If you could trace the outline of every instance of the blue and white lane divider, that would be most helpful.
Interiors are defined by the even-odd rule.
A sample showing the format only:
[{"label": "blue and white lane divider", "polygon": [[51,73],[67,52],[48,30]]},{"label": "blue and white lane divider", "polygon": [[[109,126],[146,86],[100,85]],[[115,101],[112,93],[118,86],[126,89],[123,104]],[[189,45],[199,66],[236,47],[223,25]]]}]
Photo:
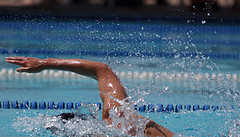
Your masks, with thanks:
[{"label": "blue and white lane divider", "polygon": [[[9,100],[5,100],[2,105],[0,101],[0,108],[9,109],[76,109],[80,107],[91,105],[94,105],[98,111],[102,109],[102,104],[98,102],[94,103],[87,102],[81,103],[83,102],[76,102],[75,104],[72,102],[71,101],[66,103],[62,101],[59,102],[55,104],[53,101],[45,102],[46,101],[35,102],[37,101],[32,101],[30,102],[26,100],[20,103],[16,100],[10,102]],[[147,105],[143,105],[137,106],[139,105],[134,105],[134,109],[141,112],[179,112],[182,110],[192,111],[203,110],[210,110],[215,111],[221,109],[239,109],[235,106],[229,106],[231,107],[223,106],[219,106],[215,105],[211,106],[209,105],[205,105],[201,107],[198,105],[186,105],[176,104],[178,105],[168,104],[165,108],[163,104],[149,104]]]},{"label": "blue and white lane divider", "polygon": [[225,106],[222,106],[220,107],[216,105],[211,106],[209,105],[205,105],[201,107],[198,105],[184,105],[178,104],[174,105],[172,104],[168,104],[168,105],[164,107],[163,104],[150,104],[146,105],[142,105],[138,107],[136,104],[134,107],[134,109],[139,111],[142,112],[175,112],[177,113],[181,111],[182,110],[192,111],[203,110],[210,110],[215,111],[221,109],[221,110],[224,109],[235,109],[235,106],[230,106],[229,108]]},{"label": "blue and white lane divider", "polygon": [[176,56],[181,57],[186,57],[195,58],[199,56],[206,57],[222,59],[240,59],[240,54],[238,53],[209,53],[201,53],[203,54],[194,53],[188,52],[190,53],[184,53],[166,52],[159,52],[161,51],[155,52],[138,52],[138,54],[134,54],[129,52],[130,51],[117,51],[113,52],[105,51],[107,52],[95,51],[84,51],[78,50],[80,51],[72,50],[63,51],[61,50],[37,50],[19,49],[8,49],[0,48],[0,54],[6,54],[10,55],[15,54],[45,54],[64,55],[83,55],[102,56],[138,56],[142,57],[143,56],[156,57],[175,58]]},{"label": "blue and white lane divider", "polygon": [[[147,79],[164,80],[172,80],[179,81],[183,80],[204,81],[224,81],[222,80],[240,81],[240,75],[236,73],[231,74],[229,73],[192,73],[186,72],[182,73],[160,72],[156,72],[148,71],[150,72],[144,71],[141,72],[137,71],[115,71],[115,74],[122,79]],[[85,77],[72,72],[66,71],[45,70],[39,73],[19,73],[17,72],[13,69],[6,69],[4,68],[0,70],[0,80],[3,79],[24,79],[35,78],[39,79],[43,78],[47,80],[57,78],[71,79],[82,78],[87,78]]]},{"label": "blue and white lane divider", "polygon": [[47,102],[43,101],[38,102],[34,101],[29,101],[25,100],[21,102],[19,102],[16,100],[14,100],[10,102],[9,100],[6,100],[2,102],[2,105],[0,101],[0,108],[9,109],[76,109],[80,107],[85,107],[91,105],[95,106],[97,110],[101,110],[101,103],[98,102],[94,103],[87,102],[81,103],[83,102],[76,102],[74,105],[74,103],[70,101],[66,103],[62,101],[55,103],[52,101]]}]

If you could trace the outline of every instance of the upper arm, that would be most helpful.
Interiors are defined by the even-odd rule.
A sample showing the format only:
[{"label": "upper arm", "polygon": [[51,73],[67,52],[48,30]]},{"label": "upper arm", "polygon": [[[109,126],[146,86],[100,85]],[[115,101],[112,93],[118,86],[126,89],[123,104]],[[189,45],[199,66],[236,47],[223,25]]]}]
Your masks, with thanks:
[{"label": "upper arm", "polygon": [[117,100],[122,100],[126,99],[127,95],[127,94],[124,87],[118,78],[112,71],[110,67],[104,64],[103,66],[102,64],[102,68],[99,68],[96,73],[99,86],[100,94],[101,97],[103,102],[103,120],[108,120],[109,118],[109,110],[113,108],[115,108],[121,105]]},{"label": "upper arm", "polygon": [[108,65],[103,65],[102,68],[98,69],[96,73],[97,74],[97,78],[99,86],[99,89],[102,94],[107,95],[103,97],[107,97],[110,98],[112,97],[121,100],[125,99],[127,96],[126,92],[124,87],[118,78]]}]

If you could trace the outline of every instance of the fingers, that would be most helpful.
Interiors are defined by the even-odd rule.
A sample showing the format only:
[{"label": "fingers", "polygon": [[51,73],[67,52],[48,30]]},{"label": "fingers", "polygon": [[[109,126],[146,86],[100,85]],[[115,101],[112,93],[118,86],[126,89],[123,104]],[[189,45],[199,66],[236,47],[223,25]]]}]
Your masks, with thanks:
[{"label": "fingers", "polygon": [[27,57],[7,57],[4,59],[9,60],[17,60],[22,61],[27,60]]},{"label": "fingers", "polygon": [[28,72],[30,73],[34,72],[34,68],[33,70],[29,65],[29,58],[27,57],[6,57],[6,62],[21,66],[21,67],[15,70],[18,72]]},{"label": "fingers", "polygon": [[15,70],[18,72],[29,72],[30,67],[21,67]]},{"label": "fingers", "polygon": [[6,62],[10,63],[24,67],[26,66],[26,63],[27,57],[6,57]]},{"label": "fingers", "polygon": [[26,66],[26,61],[14,60],[6,60],[6,62],[11,63],[16,65],[23,66],[23,67]]}]

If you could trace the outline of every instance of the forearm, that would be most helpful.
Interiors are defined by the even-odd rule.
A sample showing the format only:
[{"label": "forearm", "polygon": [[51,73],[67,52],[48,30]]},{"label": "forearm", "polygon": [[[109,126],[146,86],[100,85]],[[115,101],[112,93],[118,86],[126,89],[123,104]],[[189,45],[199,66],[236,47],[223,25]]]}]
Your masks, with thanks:
[{"label": "forearm", "polygon": [[96,75],[98,70],[102,68],[105,64],[98,62],[86,60],[80,59],[61,59],[47,58],[49,59],[44,59],[40,61],[42,65],[43,69],[52,69],[65,70],[70,71],[83,75],[91,77],[96,79],[97,76]]},{"label": "forearm", "polygon": [[153,121],[154,120],[148,119],[149,122],[146,124],[145,134],[148,136],[159,136],[170,137],[174,136],[174,133],[160,125]]}]

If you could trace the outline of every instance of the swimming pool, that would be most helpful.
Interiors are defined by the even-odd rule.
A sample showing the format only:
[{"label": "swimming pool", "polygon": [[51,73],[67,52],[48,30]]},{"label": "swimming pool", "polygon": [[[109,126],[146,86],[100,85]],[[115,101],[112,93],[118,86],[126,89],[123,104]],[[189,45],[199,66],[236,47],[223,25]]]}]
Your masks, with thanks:
[{"label": "swimming pool", "polygon": [[[138,112],[142,115],[148,116],[163,126],[168,128],[174,132],[189,136],[215,136],[223,135],[238,134],[239,112],[238,108],[239,106],[239,72],[238,68],[239,64],[239,48],[238,46],[240,42],[238,38],[240,27],[239,25],[193,24],[183,24],[160,22],[145,22],[90,20],[62,21],[53,20],[7,20],[0,21],[1,31],[1,64],[2,68],[1,75],[1,102],[5,100],[17,100],[20,102],[24,100],[35,101],[39,102],[43,100],[47,102],[52,101],[57,102],[62,101],[66,102],[70,101],[75,102],[100,102],[100,98],[98,94],[97,82],[93,80],[62,72],[46,71],[36,75],[20,75],[11,70],[17,67],[4,62],[4,57],[9,56],[32,56],[42,58],[52,57],[59,58],[79,58],[100,61],[109,64],[118,75],[123,82],[127,89],[129,96],[133,96],[133,100],[139,101],[137,106],[162,103],[165,107],[169,104],[193,105],[197,104],[202,107],[206,104],[210,105],[227,106],[235,105],[235,109],[220,110],[216,111],[211,110],[203,111],[182,111],[178,113],[172,113],[158,112],[154,113]],[[1,136],[34,135],[46,135],[50,137],[51,133],[43,131],[37,124],[28,124],[34,128],[30,128],[22,125],[21,121],[26,116],[31,120],[38,119],[42,120],[40,114],[54,115],[64,112],[70,112],[74,110],[33,110],[11,109],[1,109],[2,116],[1,131]],[[27,131],[22,131],[26,127]],[[19,116],[20,120],[16,120]]]}]

